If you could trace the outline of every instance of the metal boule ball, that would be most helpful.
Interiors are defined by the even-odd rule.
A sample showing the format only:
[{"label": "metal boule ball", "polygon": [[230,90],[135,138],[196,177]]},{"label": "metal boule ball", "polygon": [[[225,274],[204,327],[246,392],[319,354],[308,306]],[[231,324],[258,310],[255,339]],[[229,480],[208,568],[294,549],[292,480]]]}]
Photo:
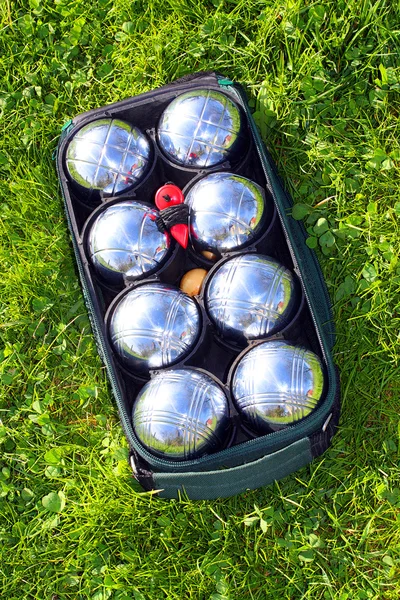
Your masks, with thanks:
[{"label": "metal boule ball", "polygon": [[124,275],[133,280],[156,271],[161,267],[170,254],[169,239],[165,234],[160,232],[155,221],[158,211],[136,201],[125,201],[109,206],[99,214],[90,229],[88,236],[88,255],[97,274],[106,282],[111,285],[122,285]]},{"label": "metal boule ball", "polygon": [[218,268],[209,281],[205,293],[205,305],[210,318],[215,326],[219,335],[227,341],[244,346],[248,341],[265,338],[283,328],[289,321],[298,302],[298,288],[291,272],[277,261],[267,256],[252,254],[244,254],[229,259]]},{"label": "metal boule ball", "polygon": [[109,118],[102,118],[91,122],[84,126],[75,133],[69,142],[66,151],[66,170],[71,181],[85,197],[96,200],[100,199],[100,192],[112,196],[126,192],[142,180],[150,168],[151,148],[149,140],[138,128],[122,120]]},{"label": "metal boule ball", "polygon": [[111,342],[113,349],[127,368],[139,376],[146,376],[151,369],[165,368],[186,357],[194,347],[201,332],[202,322],[200,310],[195,301],[175,287],[167,284],[159,283],[147,283],[139,286],[126,294],[116,306],[111,316],[109,328]]},{"label": "metal boule ball", "polygon": [[281,429],[293,424],[306,417],[315,409],[322,396],[324,387],[324,375],[321,361],[315,353],[302,347],[295,346],[285,341],[268,341],[253,348],[245,354],[238,364],[234,373],[231,388],[235,404],[243,420],[254,430],[262,434]]},{"label": "metal boule ball", "polygon": [[151,453],[162,458],[174,460],[188,460],[198,458],[207,453],[211,453],[220,449],[224,443],[229,427],[229,409],[227,397],[221,387],[209,376],[195,369],[172,369],[158,374],[143,387],[134,403],[132,419],[134,431],[139,440]]},{"label": "metal boule ball", "polygon": [[226,172],[221,172],[208,175],[199,181],[188,191],[185,201],[189,208],[189,233],[192,246],[198,251],[210,251],[214,253],[219,253],[240,248],[254,240],[260,231],[265,219],[265,195],[263,189],[256,183],[244,177]]},{"label": "metal boule ball", "polygon": [[242,133],[242,122],[240,110],[237,105],[224,94],[217,91],[202,89],[198,89],[180,95],[170,103],[162,114],[157,130],[157,136],[161,148],[168,158],[174,162],[187,167],[198,168],[211,167],[234,157],[243,149],[245,142]]}]

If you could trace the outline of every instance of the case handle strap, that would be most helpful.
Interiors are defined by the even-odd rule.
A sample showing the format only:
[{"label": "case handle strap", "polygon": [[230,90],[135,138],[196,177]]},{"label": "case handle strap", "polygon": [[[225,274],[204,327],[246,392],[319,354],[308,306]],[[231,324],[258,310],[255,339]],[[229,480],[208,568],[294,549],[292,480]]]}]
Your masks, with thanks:
[{"label": "case handle strap", "polygon": [[180,492],[185,492],[190,499],[212,499],[232,496],[243,492],[249,489],[255,489],[269,484],[284,477],[310,463],[313,458],[309,437],[305,437],[280,450],[249,463],[231,468],[205,472],[167,473],[153,472],[153,485],[155,490],[160,490],[159,495],[166,498],[177,498]]}]

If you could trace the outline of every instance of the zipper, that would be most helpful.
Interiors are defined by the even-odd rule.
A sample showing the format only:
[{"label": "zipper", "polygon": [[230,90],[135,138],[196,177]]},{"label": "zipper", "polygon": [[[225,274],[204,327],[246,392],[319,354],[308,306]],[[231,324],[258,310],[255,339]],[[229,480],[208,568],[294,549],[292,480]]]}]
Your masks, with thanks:
[{"label": "zipper", "polygon": [[[316,323],[307,290],[297,260],[282,214],[269,174],[265,166],[264,156],[260,149],[261,143],[260,137],[247,103],[241,91],[228,84],[226,79],[219,83],[225,86],[233,87],[232,91],[239,100],[241,105],[245,111],[250,124],[251,129],[256,142],[256,146],[259,157],[262,164],[264,173],[276,206],[282,227],[284,231],[285,237],[296,268],[296,272],[303,285],[304,290],[313,321],[316,326],[317,333],[321,346],[322,351],[325,353],[324,347],[321,338],[319,328]],[[317,271],[325,299],[330,321],[333,321],[333,316],[330,299],[325,282],[320,272],[319,266]],[[285,190],[282,191],[286,194]],[[324,358],[326,358],[324,353]]]},{"label": "zipper", "polygon": [[[301,282],[317,335],[325,361],[329,368],[331,365],[331,360],[328,360],[328,353],[325,347],[325,342],[321,334],[319,325],[315,317],[307,287],[298,264],[297,258],[287,231],[285,221],[268,172],[265,166],[265,162],[263,154],[260,149],[261,143],[258,131],[255,125],[251,114],[241,91],[234,88],[232,91],[240,101],[241,105],[245,111],[256,143],[257,152],[261,161],[266,179],[277,209],[280,220],[289,249],[295,266],[296,272]],[[327,302],[329,316],[332,318],[332,314],[330,306],[329,298],[324,288],[324,295]],[[322,278],[318,272],[321,282]]]},{"label": "zipper", "polygon": [[[310,310],[312,319],[316,329],[317,335],[324,357],[326,363],[328,363],[327,356],[325,350],[325,345],[322,339],[317,322],[314,315],[310,302],[310,300],[295,253],[289,236],[287,230],[275,193],[269,174],[266,169],[263,168],[265,176],[276,206],[277,206],[278,214],[284,233],[287,244],[294,263],[296,273],[300,280],[306,297],[306,300]],[[241,94],[239,93],[242,107],[243,107],[249,120],[252,132],[255,137],[256,129],[251,115],[247,109],[247,105],[243,103]],[[264,158],[259,147],[259,143],[256,143],[257,151],[261,162],[264,167]]]},{"label": "zipper", "polygon": [[[131,436],[131,429],[129,417],[127,414],[120,390],[118,382],[114,374],[110,359],[108,353],[101,325],[98,322],[96,310],[92,299],[91,294],[86,282],[86,277],[79,250],[73,231],[73,225],[69,213],[63,188],[61,188],[64,202],[64,207],[70,232],[75,256],[77,264],[85,302],[88,309],[88,312],[97,348],[101,358],[106,368],[116,402],[123,430],[128,440]],[[56,167],[60,182],[61,177],[57,160]]]},{"label": "zipper", "polygon": [[[123,400],[118,381],[114,373],[101,325],[98,321],[96,308],[86,281],[86,277],[77,242],[73,233],[73,227],[63,189],[64,206],[71,235],[80,278],[84,296],[98,349],[106,369],[116,402],[123,430],[131,446],[148,462],[151,467],[158,467],[163,470],[178,472],[180,470],[188,471],[190,467],[207,467],[208,463],[216,464],[218,456],[218,464],[223,464],[224,459],[245,456],[247,449],[258,448],[267,450],[274,445],[271,441],[278,440],[284,445],[286,441],[293,441],[293,431],[295,426],[247,441],[212,455],[189,461],[180,461],[173,464],[169,461],[157,458],[142,447],[135,435]],[[231,88],[229,91],[237,97],[248,118],[265,176],[278,211],[279,216],[287,243],[298,275],[301,281],[324,358],[328,368],[328,379],[331,386],[335,379],[330,372],[332,364],[328,357],[318,324],[315,318],[308,292],[300,271],[294,250],[287,232],[286,226],[271,181],[269,174],[266,169],[264,156],[260,149],[261,144],[258,132],[253,121],[252,116],[240,91],[235,88],[231,80],[221,77],[216,79],[219,85]],[[329,407],[321,407],[308,416],[301,428],[301,437],[315,431],[316,426],[331,407],[333,400],[330,398]],[[87,118],[92,118],[96,112],[104,112],[104,109],[95,109],[68,123],[62,134],[58,147],[73,125],[81,122]],[[188,83],[179,85],[174,90],[182,88],[186,90],[200,87],[198,81],[194,80]],[[165,93],[165,88],[150,92],[154,98]],[[132,99],[127,99],[123,105],[128,105],[132,104]],[[61,177],[59,166],[57,161],[57,171],[61,182]],[[216,77],[210,78],[215,86]],[[119,102],[118,109],[124,106]],[[112,105],[106,110],[112,110]]]},{"label": "zipper", "polygon": [[[129,439],[131,432],[130,420],[125,408],[120,389],[119,384],[116,378],[109,358],[105,340],[102,329],[97,320],[96,311],[90,293],[86,284],[84,269],[80,258],[79,251],[74,237],[72,235],[74,251],[77,260],[78,270],[82,285],[85,302],[89,311],[90,320],[99,353],[106,368],[107,372],[116,401],[120,418],[125,435]],[[68,225],[71,227],[72,223],[67,212]]]}]

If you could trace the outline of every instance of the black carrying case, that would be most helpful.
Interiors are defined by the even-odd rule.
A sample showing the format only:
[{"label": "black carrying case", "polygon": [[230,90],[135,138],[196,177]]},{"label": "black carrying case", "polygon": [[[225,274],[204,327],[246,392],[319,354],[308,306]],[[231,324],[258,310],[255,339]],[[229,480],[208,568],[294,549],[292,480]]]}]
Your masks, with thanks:
[{"label": "black carrying case", "polygon": [[[183,490],[190,499],[208,499],[229,496],[270,484],[306,465],[328,448],[339,419],[340,407],[340,386],[338,372],[331,357],[335,334],[329,297],[315,253],[305,244],[306,235],[303,225],[291,217],[292,200],[285,190],[271,157],[263,144],[250,112],[242,87],[214,71],[187,76],[159,89],[81,114],[64,125],[56,154],[57,170],[64,200],[66,214],[83,291],[98,350],[105,366],[130,450],[130,463],[135,477],[145,490],[158,490],[161,497],[174,498]],[[246,122],[247,149],[234,164],[225,163],[214,170],[229,170],[254,180],[264,188],[270,208],[269,225],[257,241],[241,252],[257,252],[274,257],[297,274],[302,290],[300,306],[289,325],[275,336],[309,348],[320,357],[324,365],[326,382],[323,400],[308,417],[280,431],[255,437],[242,427],[233,407],[231,414],[234,425],[228,447],[218,452],[193,460],[177,462],[159,458],[149,453],[136,438],[131,421],[132,405],[137,394],[144,383],[128,373],[118,362],[109,344],[106,323],[115,301],[124,291],[107,287],[98,279],[88,260],[85,248],[88,225],[100,209],[85,203],[69,182],[65,168],[65,149],[76,129],[93,120],[103,117],[119,118],[134,124],[154,138],[154,130],[164,109],[178,95],[197,88],[221,91],[242,107]],[[220,345],[207,318],[205,329],[195,352],[178,365],[191,366],[205,370],[222,382],[229,396],[228,378],[242,351]],[[128,197],[153,203],[156,190],[169,180],[183,188],[211,170],[197,171],[177,166],[165,159],[155,144],[155,159],[147,177],[127,195],[102,199],[103,204],[116,203]],[[198,266],[212,267],[206,263],[202,265],[188,252],[176,245],[171,257],[161,270],[143,281],[163,281],[177,285],[184,272]]]}]

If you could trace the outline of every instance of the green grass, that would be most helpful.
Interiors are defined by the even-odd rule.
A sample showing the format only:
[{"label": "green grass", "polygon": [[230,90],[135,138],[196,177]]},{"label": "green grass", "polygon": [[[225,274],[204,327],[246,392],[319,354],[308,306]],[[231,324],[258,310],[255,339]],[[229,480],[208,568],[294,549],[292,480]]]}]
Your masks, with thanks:
[{"label": "green grass", "polygon": [[[247,599],[397,600],[400,596],[400,403],[400,231],[400,126],[400,14],[396,2],[377,0],[286,1],[224,0],[201,2],[190,0],[88,0],[4,0],[0,5],[0,233],[1,237],[0,402],[0,594],[2,599],[76,600]],[[79,112],[149,90],[189,72],[213,68],[246,85],[260,129],[297,204],[295,216],[304,219],[310,235],[309,244],[317,247],[334,306],[338,335],[335,357],[342,374],[343,406],[341,425],[331,449],[311,466],[266,489],[212,502],[166,501],[137,490],[126,463],[126,446],[91,333],[77,279],[52,156],[62,123]]]}]

